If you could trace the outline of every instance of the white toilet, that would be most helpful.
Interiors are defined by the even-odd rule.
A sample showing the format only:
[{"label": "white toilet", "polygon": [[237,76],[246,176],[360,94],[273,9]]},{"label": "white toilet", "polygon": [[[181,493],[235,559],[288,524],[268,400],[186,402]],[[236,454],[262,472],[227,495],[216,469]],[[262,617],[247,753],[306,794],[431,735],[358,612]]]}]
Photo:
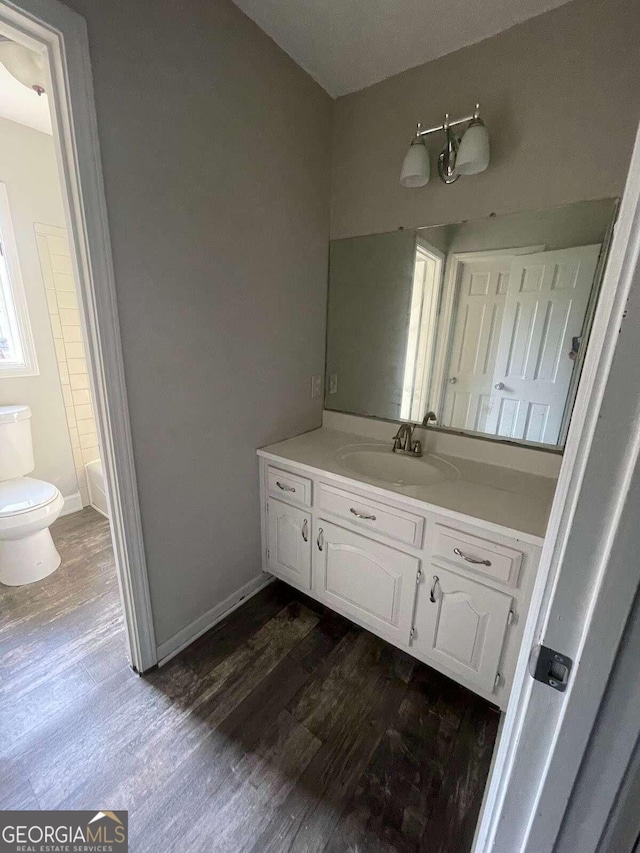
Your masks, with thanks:
[{"label": "white toilet", "polygon": [[59,567],[61,561],[48,528],[59,516],[64,504],[64,498],[54,485],[40,480],[24,476],[35,468],[30,424],[31,412],[27,405],[0,406],[0,583],[11,586],[17,586],[36,582],[46,577]]}]

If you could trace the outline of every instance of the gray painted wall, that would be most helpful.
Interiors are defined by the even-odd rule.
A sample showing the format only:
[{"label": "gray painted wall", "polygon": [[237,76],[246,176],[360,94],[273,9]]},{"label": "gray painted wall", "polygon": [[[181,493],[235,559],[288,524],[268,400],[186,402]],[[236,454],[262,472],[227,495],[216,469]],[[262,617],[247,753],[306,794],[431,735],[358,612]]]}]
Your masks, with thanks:
[{"label": "gray painted wall", "polygon": [[87,19],[143,525],[157,642],[164,642],[260,573],[260,538],[256,447],[321,425],[322,400],[310,400],[310,376],[323,373],[329,216],[331,98],[228,0],[69,0],[68,4]]},{"label": "gray painted wall", "polygon": [[[577,200],[609,197],[621,193],[640,112],[637,35],[640,24],[640,4],[635,0],[576,0],[489,39],[408,71],[352,95],[337,99],[335,112],[333,160],[332,238],[459,221],[497,213],[547,208]],[[430,125],[440,121],[448,110],[454,117],[468,113],[478,99],[491,136],[492,156],[490,168],[481,175],[464,178],[447,188],[437,177],[435,163],[444,136],[432,137],[432,176],[429,185],[412,191],[401,187],[398,180],[402,161],[417,121]]]}]

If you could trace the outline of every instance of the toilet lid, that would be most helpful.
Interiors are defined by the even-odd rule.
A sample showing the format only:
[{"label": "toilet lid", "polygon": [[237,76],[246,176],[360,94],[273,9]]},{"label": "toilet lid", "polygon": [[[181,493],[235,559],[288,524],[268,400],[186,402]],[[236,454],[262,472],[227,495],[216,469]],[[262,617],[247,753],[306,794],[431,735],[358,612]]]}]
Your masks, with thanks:
[{"label": "toilet lid", "polygon": [[56,499],[59,493],[57,487],[50,483],[29,477],[23,477],[0,482],[0,518],[15,515],[33,510],[42,507]]}]

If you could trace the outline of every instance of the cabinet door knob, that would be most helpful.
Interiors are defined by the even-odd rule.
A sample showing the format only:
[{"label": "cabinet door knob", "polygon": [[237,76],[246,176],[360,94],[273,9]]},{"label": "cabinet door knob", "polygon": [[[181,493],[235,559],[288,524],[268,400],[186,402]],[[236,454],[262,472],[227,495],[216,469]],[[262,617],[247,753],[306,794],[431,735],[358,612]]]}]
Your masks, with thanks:
[{"label": "cabinet door knob", "polygon": [[307,519],[304,519],[301,534],[302,532],[302,537],[305,543],[308,542],[308,523]]},{"label": "cabinet door knob", "polygon": [[439,582],[439,578],[437,575],[433,575],[433,581],[432,586],[430,592],[430,600],[432,603],[436,603],[436,599],[435,594],[437,586]]},{"label": "cabinet door knob", "polygon": [[495,384],[494,387],[496,390],[501,391],[505,389],[505,385],[503,382],[499,382]]},{"label": "cabinet door knob", "polygon": [[448,381],[449,381],[449,384],[453,384],[452,385],[457,383],[457,377],[450,377]]},{"label": "cabinet door knob", "polygon": [[322,551],[323,549],[323,541],[324,543],[323,534],[323,530],[324,529],[320,528],[319,529],[317,540],[317,544],[318,550]]}]

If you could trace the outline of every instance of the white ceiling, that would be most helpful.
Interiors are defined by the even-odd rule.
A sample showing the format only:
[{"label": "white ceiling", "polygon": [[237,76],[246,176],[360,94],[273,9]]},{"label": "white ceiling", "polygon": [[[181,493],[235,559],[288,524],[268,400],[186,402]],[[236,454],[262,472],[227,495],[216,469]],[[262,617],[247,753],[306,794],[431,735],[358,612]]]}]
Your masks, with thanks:
[{"label": "white ceiling", "polygon": [[489,37],[527,19],[564,4],[568,0],[235,0],[236,4],[251,18],[331,95],[337,96],[358,90],[393,75]]},{"label": "white ceiling", "polygon": [[34,91],[28,88],[15,79],[0,62],[0,116],[49,134],[53,133],[52,129],[48,101],[46,93],[40,96]]}]

